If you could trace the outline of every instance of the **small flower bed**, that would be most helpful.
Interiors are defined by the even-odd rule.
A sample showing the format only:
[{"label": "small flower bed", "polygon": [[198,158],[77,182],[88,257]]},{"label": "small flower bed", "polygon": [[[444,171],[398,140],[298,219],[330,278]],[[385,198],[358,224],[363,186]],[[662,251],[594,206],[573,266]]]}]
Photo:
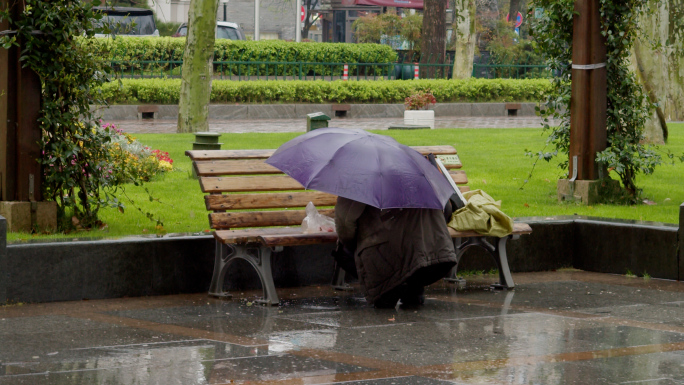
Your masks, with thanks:
[{"label": "small flower bed", "polygon": [[101,127],[110,138],[108,149],[109,153],[112,158],[112,162],[106,171],[109,176],[104,176],[110,178],[110,184],[115,185],[123,183],[132,183],[137,184],[139,180],[145,182],[150,180],[156,175],[173,170],[173,161],[169,156],[168,152],[164,152],[160,150],[151,148],[142,144],[129,134],[117,129],[115,125],[110,123],[106,123]]}]

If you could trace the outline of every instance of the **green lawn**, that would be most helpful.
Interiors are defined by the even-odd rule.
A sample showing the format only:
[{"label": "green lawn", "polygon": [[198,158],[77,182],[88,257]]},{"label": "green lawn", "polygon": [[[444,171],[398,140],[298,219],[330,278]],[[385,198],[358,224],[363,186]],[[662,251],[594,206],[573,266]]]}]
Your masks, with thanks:
[{"label": "green lawn", "polygon": [[[567,215],[575,214],[609,218],[631,219],[672,223],[678,223],[679,206],[684,200],[684,184],[679,183],[679,176],[684,174],[684,164],[663,165],[657,169],[654,175],[640,177],[638,184],[643,187],[645,196],[657,204],[628,207],[609,205],[583,206],[572,203],[559,204],[556,199],[556,181],[564,175],[554,161],[538,163],[530,180],[521,191],[520,187],[531,171],[533,160],[524,155],[524,150],[529,149],[535,152],[543,148],[545,139],[540,129],[440,129],[434,130],[384,131],[378,133],[392,136],[405,145],[453,145],[458,151],[469,179],[471,189],[482,189],[496,199],[503,200],[502,209],[512,217]],[[190,148],[194,138],[192,134],[139,134],[134,136],[150,147],[168,151],[174,162],[175,171],[145,185],[159,202],[151,202],[143,190],[132,185],[126,186],[126,194],[138,205],[163,220],[165,231],[170,233],[199,232],[208,229],[207,213],[198,182],[190,177],[191,163],[183,152]],[[137,234],[155,234],[155,224],[130,205],[125,197],[121,199],[128,206],[124,214],[106,208],[101,213],[101,219],[108,225],[106,229],[68,235],[82,237],[114,237]],[[223,134],[220,139],[225,149],[275,148],[300,133],[282,133],[260,134]],[[677,154],[684,153],[684,124],[670,124],[670,142],[662,148]],[[32,235],[9,233],[8,241],[31,239]],[[61,239],[65,235],[52,235]]]}]

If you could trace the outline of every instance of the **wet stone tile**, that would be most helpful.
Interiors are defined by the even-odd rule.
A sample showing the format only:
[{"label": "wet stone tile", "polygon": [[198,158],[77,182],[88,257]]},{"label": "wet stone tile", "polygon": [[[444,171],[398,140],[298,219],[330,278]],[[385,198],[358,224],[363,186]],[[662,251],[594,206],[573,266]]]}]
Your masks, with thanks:
[{"label": "wet stone tile", "polygon": [[651,354],[580,361],[553,363],[549,362],[470,371],[455,371],[449,379],[470,384],[533,384],[556,385],[611,385],[626,384],[649,385],[680,385],[684,384],[682,360],[671,353],[656,353]]},{"label": "wet stone tile", "polygon": [[257,347],[248,347],[201,339],[198,340],[156,343],[148,343],[75,349],[61,351],[49,353],[43,356],[36,356],[24,361],[13,360],[0,363],[0,373],[9,376],[19,376],[31,374],[106,370],[135,367],[160,367],[184,365],[192,365],[198,361],[218,360],[230,358],[239,358],[265,355],[269,352],[265,346]]},{"label": "wet stone tile", "polygon": [[664,303],[660,305],[634,305],[607,307],[591,309],[586,309],[582,310],[583,313],[594,314],[604,316],[610,316],[637,321],[653,323],[666,324],[676,326],[684,326],[684,307],[679,303]]},{"label": "wet stone tile", "polygon": [[[598,350],[638,345],[667,343],[684,341],[684,335],[680,334],[622,326],[616,327],[593,321],[531,313],[499,317],[406,324],[391,326],[340,329],[336,337],[326,336],[329,348],[339,352],[422,366],[460,362],[490,360]],[[301,343],[319,344],[316,338],[303,339],[299,337],[292,345],[312,347]],[[278,335],[279,342],[285,345],[288,335]]]},{"label": "wet stone tile", "polygon": [[[155,343],[191,339],[171,334],[141,329],[132,329],[115,325],[83,320],[76,320],[69,318],[64,331],[52,330],[41,331],[39,327],[34,327],[40,323],[36,318],[44,320],[51,317],[29,317],[14,320],[19,321],[24,320],[28,326],[15,325],[2,327],[3,333],[0,337],[0,363],[18,361],[32,361],[36,357],[42,358],[62,352],[80,348],[141,343]],[[79,323],[88,327],[81,330],[75,330],[74,325]],[[13,326],[17,326],[18,330],[23,332],[15,335],[11,331]],[[56,320],[50,319],[48,325]]]},{"label": "wet stone tile", "polygon": [[332,375],[340,373],[350,373],[370,370],[357,366],[305,357],[283,354],[258,357],[217,361],[213,367],[211,377],[213,382],[224,382],[245,380],[258,381],[280,380],[292,378]]},{"label": "wet stone tile", "polygon": [[[451,320],[488,317],[494,317],[502,315],[502,310],[489,307],[437,301],[428,297],[424,306],[417,308],[400,306],[396,309],[375,309],[371,307],[358,308],[351,311],[340,311],[313,313],[300,313],[289,315],[279,315],[278,318],[288,319],[303,322],[331,327],[352,328],[422,322],[433,322],[437,320]],[[514,310],[507,310],[504,314],[516,314],[522,312]]]},{"label": "wet stone tile", "polygon": [[[534,283],[516,286],[511,304],[561,310],[574,310],[640,304],[659,304],[669,302],[681,301],[681,293],[644,289],[636,289],[629,287],[596,283],[590,283],[575,281],[559,281],[555,282]],[[456,292],[455,296],[465,299],[469,298],[496,303],[503,303],[506,299],[505,295],[498,292],[484,291],[480,289]]]},{"label": "wet stone tile", "polygon": [[405,377],[398,377],[378,379],[371,380],[355,381],[344,382],[344,385],[455,385],[453,384],[460,385],[464,384],[451,381],[434,379],[415,376],[407,376]]}]

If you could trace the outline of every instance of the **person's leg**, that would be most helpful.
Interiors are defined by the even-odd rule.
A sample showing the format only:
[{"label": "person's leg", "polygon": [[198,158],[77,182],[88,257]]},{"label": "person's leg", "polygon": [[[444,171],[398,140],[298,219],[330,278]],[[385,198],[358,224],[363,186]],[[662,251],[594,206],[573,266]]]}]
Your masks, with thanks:
[{"label": "person's leg", "polygon": [[402,294],[405,291],[406,285],[402,284],[384,293],[377,299],[373,303],[375,308],[379,308],[386,309],[395,308]]},{"label": "person's leg", "polygon": [[418,270],[406,280],[406,290],[399,296],[403,305],[412,306],[424,304],[425,300],[424,291],[424,287],[433,283],[446,276],[454,265],[454,262],[446,262],[425,267]]}]

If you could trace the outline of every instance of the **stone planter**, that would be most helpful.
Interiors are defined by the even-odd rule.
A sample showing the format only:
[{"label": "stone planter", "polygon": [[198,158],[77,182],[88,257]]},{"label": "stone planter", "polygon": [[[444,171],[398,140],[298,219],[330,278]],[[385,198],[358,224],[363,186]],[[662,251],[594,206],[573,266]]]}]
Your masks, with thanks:
[{"label": "stone planter", "polygon": [[435,127],[434,122],[434,110],[405,110],[404,113],[404,125],[420,125],[429,126],[432,130]]}]

